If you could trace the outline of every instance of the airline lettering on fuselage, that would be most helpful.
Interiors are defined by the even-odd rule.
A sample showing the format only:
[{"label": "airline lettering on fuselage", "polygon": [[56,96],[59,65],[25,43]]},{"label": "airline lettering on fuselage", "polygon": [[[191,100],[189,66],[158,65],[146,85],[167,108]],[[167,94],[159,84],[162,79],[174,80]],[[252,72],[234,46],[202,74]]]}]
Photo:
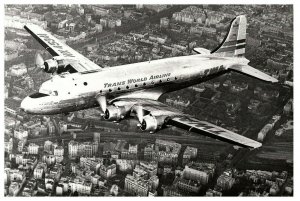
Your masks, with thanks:
[{"label": "airline lettering on fuselage", "polygon": [[164,73],[166,74],[152,75],[148,78],[149,77],[136,78],[132,78],[127,80],[127,83],[126,81],[122,81],[109,83],[104,83],[104,88],[105,88],[120,86],[127,84],[125,83],[129,84],[133,84],[141,82],[146,82],[148,80],[152,80],[164,78],[170,77],[171,73]]},{"label": "airline lettering on fuselage", "polygon": [[58,49],[58,50],[63,56],[68,57],[75,57],[74,55],[67,50],[63,49],[63,47],[57,42],[53,39],[51,38],[46,34],[37,34],[37,36],[41,38],[41,39],[45,41],[53,47]]},{"label": "airline lettering on fuselage", "polygon": [[124,81],[119,81],[121,82],[108,83],[104,83],[104,88],[114,87],[119,86],[125,85],[126,82]]},{"label": "airline lettering on fuselage", "polygon": [[182,117],[178,120],[190,126],[192,127],[190,128],[196,128],[196,129],[198,128],[203,129],[209,132],[210,131],[216,134],[220,134],[225,133],[225,131],[213,126],[211,126],[207,123],[205,122],[201,122],[188,117]]},{"label": "airline lettering on fuselage", "polygon": [[143,77],[145,78],[141,78],[133,79],[135,78],[131,79],[128,79],[127,83],[130,84],[139,82],[143,82],[147,81],[147,77]]},{"label": "airline lettering on fuselage", "polygon": [[150,76],[149,80],[156,79],[158,79],[168,77],[172,74],[170,73],[166,73],[166,74],[152,75]]}]

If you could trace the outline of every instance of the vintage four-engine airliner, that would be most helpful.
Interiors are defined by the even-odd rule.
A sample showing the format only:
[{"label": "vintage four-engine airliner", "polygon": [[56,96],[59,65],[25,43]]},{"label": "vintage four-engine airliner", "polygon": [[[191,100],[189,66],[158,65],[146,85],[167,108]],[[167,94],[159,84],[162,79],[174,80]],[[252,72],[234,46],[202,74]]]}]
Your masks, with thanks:
[{"label": "vintage four-engine airliner", "polygon": [[46,115],[67,113],[94,107],[99,107],[106,120],[117,121],[133,116],[138,118],[140,128],[145,131],[154,132],[171,125],[193,132],[205,135],[243,147],[252,148],[259,148],[262,144],[255,141],[205,121],[198,120],[191,116],[168,106],[158,101],[159,97],[165,93],[185,88],[205,81],[230,71],[234,71],[254,77],[258,79],[270,82],[277,82],[276,79],[248,65],[249,61],[244,57],[246,41],[246,17],[242,15],[232,19],[228,32],[222,43],[213,52],[203,48],[195,48],[196,55],[174,57],[107,68],[102,68],[57,39],[49,33],[35,25],[25,25],[24,27],[54,58],[45,61],[38,53],[36,57],[36,64],[47,73],[55,73],[56,75],[41,85],[39,92],[28,96],[22,102],[20,108],[30,114],[42,114]]}]

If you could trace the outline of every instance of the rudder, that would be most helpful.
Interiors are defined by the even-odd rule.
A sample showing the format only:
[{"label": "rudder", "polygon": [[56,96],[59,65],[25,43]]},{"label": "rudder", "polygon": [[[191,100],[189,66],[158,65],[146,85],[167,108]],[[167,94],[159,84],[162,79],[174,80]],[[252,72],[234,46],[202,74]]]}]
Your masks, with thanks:
[{"label": "rudder", "polygon": [[246,17],[244,14],[233,19],[230,25],[230,28],[226,36],[222,42],[216,49],[211,52],[212,55],[223,57],[240,57],[244,56],[245,52],[246,38],[246,30],[247,22]]}]

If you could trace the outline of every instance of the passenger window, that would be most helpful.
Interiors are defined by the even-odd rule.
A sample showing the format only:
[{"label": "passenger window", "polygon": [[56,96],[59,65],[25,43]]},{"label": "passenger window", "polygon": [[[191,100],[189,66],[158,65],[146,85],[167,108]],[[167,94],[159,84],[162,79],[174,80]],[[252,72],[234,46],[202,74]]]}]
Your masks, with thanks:
[{"label": "passenger window", "polygon": [[58,92],[57,91],[53,91],[52,94],[54,96],[58,96]]}]

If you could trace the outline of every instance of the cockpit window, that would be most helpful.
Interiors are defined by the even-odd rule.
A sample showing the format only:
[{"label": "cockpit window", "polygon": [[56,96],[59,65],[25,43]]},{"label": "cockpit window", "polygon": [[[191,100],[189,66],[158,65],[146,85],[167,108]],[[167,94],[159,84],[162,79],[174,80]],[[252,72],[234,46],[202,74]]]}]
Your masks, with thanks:
[{"label": "cockpit window", "polygon": [[35,93],[29,96],[31,98],[38,98],[48,96],[50,95],[42,93],[36,92],[38,93]]}]

